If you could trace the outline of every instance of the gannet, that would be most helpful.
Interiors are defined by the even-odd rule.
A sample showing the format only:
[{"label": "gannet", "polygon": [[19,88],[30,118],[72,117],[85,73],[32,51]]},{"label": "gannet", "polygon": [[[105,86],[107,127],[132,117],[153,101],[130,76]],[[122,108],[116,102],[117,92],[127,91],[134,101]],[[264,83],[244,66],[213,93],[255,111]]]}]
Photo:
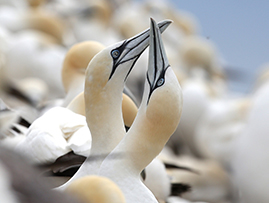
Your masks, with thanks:
[{"label": "gannet", "polygon": [[105,159],[100,167],[99,174],[108,177],[118,185],[123,192],[128,203],[133,202],[158,202],[151,192],[140,180],[140,173],[160,152],[169,138],[175,130],[180,120],[182,105],[182,95],[180,86],[174,73],[168,62],[161,39],[160,32],[155,21],[151,19],[150,41],[149,60],[147,75],[142,102],[139,108],[138,114],[126,135],[111,153]]},{"label": "gannet", "polygon": [[49,44],[43,40],[42,35],[34,31],[30,30],[24,30],[18,33],[13,34],[10,40],[11,41],[6,56],[6,65],[5,72],[6,76],[15,80],[19,80],[23,78],[30,77],[37,77],[45,81],[49,88],[48,99],[53,99],[58,98],[64,96],[64,90],[62,86],[61,77],[62,62],[63,62],[66,51],[65,47],[54,44]]},{"label": "gannet", "polygon": [[67,94],[62,105],[64,107],[65,107],[80,93],[84,90],[85,76],[85,71],[88,65],[88,64],[95,55],[100,51],[105,48],[102,44],[96,41],[85,41],[76,44],[72,46],[69,50],[66,55],[63,63],[62,74],[62,80],[64,88]]},{"label": "gannet", "polygon": [[102,0],[97,1],[87,1],[81,6],[74,10],[71,23],[72,23],[72,28],[74,35],[78,41],[83,41],[89,39],[98,41],[105,45],[110,45],[116,41],[120,40],[119,36],[110,24],[113,14],[112,7],[108,1]]},{"label": "gannet", "polygon": [[246,126],[246,121],[251,104],[250,98],[244,97],[239,98],[228,98],[219,100],[212,102],[205,113],[199,121],[196,128],[195,133],[194,140],[199,151],[202,157],[214,159],[221,163],[226,169],[230,168],[231,161],[235,151],[235,145],[236,141],[240,136],[242,132]]},{"label": "gannet", "polygon": [[[85,102],[86,120],[92,136],[92,141],[91,154],[73,177],[65,184],[58,189],[63,189],[74,180],[80,177],[87,175],[97,174],[100,166],[103,160],[114,148],[118,144],[125,134],[125,130],[122,115],[122,94],[125,81],[137,60],[148,45],[149,41],[149,29],[131,38],[112,45],[104,49],[96,55],[90,62],[86,71],[85,88],[84,92]],[[159,23],[159,27],[163,32],[172,21],[166,20]],[[98,157],[95,160],[94,157]]]},{"label": "gannet", "polygon": [[144,169],[145,175],[144,179],[143,177],[143,182],[150,190],[159,202],[166,202],[167,199],[170,194],[171,190],[171,182],[170,178],[167,173],[165,166],[165,164],[157,157],[153,159],[153,161]]},{"label": "gannet", "polygon": [[94,175],[90,175],[92,176],[86,176],[78,179],[73,182],[69,185],[65,191],[65,193],[67,193],[76,197],[86,203],[91,203],[95,202],[102,203],[126,203],[123,193],[115,183],[109,179],[105,177]]},{"label": "gannet", "polygon": [[238,196],[239,198],[237,202],[243,203],[257,202],[261,203],[265,203],[269,201],[269,195],[267,189],[269,185],[268,172],[269,169],[268,164],[269,160],[268,151],[268,135],[269,131],[268,124],[268,116],[269,110],[268,106],[269,102],[269,83],[267,78],[263,83],[254,93],[251,98],[252,102],[246,122],[246,127],[241,133],[235,144],[235,149],[234,154],[232,158],[232,171],[231,176],[233,181],[235,185],[238,189]]},{"label": "gannet", "polygon": [[[181,47],[180,53],[180,57],[182,61],[181,69],[185,69],[188,74],[188,78],[182,81],[180,81],[181,83],[184,100],[185,101],[182,112],[182,116],[181,121],[172,139],[170,139],[169,144],[174,144],[178,143],[178,140],[182,139],[188,148],[190,152],[196,156],[201,156],[196,145],[194,138],[195,134],[195,130],[199,121],[207,110],[210,105],[211,100],[217,98],[223,95],[223,92],[213,80],[213,76],[216,70],[217,62],[216,52],[213,45],[204,39],[200,37],[194,36],[189,36],[184,42]],[[175,148],[178,146],[174,146]]]},{"label": "gannet", "polygon": [[230,197],[231,193],[231,185],[230,178],[227,172],[223,169],[219,163],[213,160],[207,159],[198,159],[188,155],[178,156],[170,156],[165,162],[167,168],[167,172],[171,178],[171,196],[179,196],[185,199],[190,201],[223,202],[227,201]]},{"label": "gannet", "polygon": [[[54,107],[46,112],[46,113],[34,121],[27,131],[25,137],[22,141],[18,143],[15,149],[26,156],[27,156],[30,162],[35,164],[39,164],[52,163],[59,157],[64,155],[73,150],[74,152],[83,156],[88,156],[90,152],[91,140],[91,135],[86,122],[85,116],[77,114],[66,108],[60,107]],[[78,143],[73,141],[73,138],[79,136],[80,138],[80,147],[77,147]]]},{"label": "gannet", "polygon": [[0,150],[0,202],[7,203],[26,203],[30,202],[35,203],[55,202],[76,203],[80,203],[70,195],[66,194],[62,194],[56,191],[51,190],[47,181],[41,181],[39,174],[39,170],[38,170],[28,163],[27,159],[20,154],[14,152],[14,151],[7,148],[1,145]]}]

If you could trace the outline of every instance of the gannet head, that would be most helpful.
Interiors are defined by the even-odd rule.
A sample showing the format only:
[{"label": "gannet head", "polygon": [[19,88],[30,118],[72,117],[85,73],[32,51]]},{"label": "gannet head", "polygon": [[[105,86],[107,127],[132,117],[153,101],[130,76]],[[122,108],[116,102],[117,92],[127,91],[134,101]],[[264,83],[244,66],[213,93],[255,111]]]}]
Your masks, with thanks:
[{"label": "gannet head", "polygon": [[94,41],[87,41],[79,43],[78,43],[71,47],[67,53],[64,60],[62,71],[62,81],[66,92],[68,92],[71,87],[73,82],[79,82],[75,80],[75,77],[79,75],[82,77],[84,82],[85,72],[85,71],[89,63],[94,56],[100,51],[105,48],[101,43]]},{"label": "gannet head", "polygon": [[[120,85],[123,89],[124,82],[135,64],[137,60],[143,52],[147,47],[149,43],[149,28],[133,37],[123,41],[119,42],[108,47],[97,54],[91,62],[90,62],[86,72],[86,83],[87,83],[96,90],[99,91],[113,84]],[[165,30],[171,22],[170,20],[166,20],[159,23],[158,25],[161,31]],[[114,85],[110,89],[115,89]]]},{"label": "gannet head", "polygon": [[81,178],[74,181],[67,187],[66,191],[68,194],[72,194],[81,200],[86,203],[88,202],[111,203],[115,202],[116,203],[122,203],[126,202],[123,194],[119,187],[111,180],[105,177],[92,175],[93,176],[86,176]]},{"label": "gannet head", "polygon": [[147,124],[147,128],[153,136],[147,136],[151,139],[159,139],[161,149],[177,127],[181,116],[183,102],[181,88],[175,74],[170,66],[165,52],[160,33],[155,21],[151,18],[150,46],[149,53],[149,59],[147,75],[147,80],[145,84],[145,88],[141,106],[138,115],[141,111],[145,116],[144,124]]},{"label": "gannet head", "polygon": [[149,56],[147,76],[145,83],[143,98],[136,117],[132,125],[127,134],[119,145],[117,146],[120,151],[122,146],[128,155],[127,163],[137,170],[135,170],[137,176],[161,151],[170,137],[177,128],[181,116],[183,101],[181,88],[175,74],[170,66],[165,52],[160,33],[155,21],[152,18],[151,23]]}]

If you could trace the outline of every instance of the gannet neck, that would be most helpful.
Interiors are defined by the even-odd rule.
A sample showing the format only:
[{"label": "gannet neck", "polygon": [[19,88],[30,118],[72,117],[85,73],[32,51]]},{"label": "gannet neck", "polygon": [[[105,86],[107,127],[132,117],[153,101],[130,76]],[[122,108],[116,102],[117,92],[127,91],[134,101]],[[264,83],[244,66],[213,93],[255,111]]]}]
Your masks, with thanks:
[{"label": "gannet neck", "polygon": [[84,89],[85,73],[86,67],[87,69],[88,64],[95,55],[105,47],[101,44],[97,42],[93,41],[86,41],[74,45],[67,53],[63,64],[62,73],[62,80],[64,87],[64,88],[67,93],[66,99],[65,100],[63,106],[67,106],[75,96],[82,92]]},{"label": "gannet neck", "polygon": [[[130,97],[123,93],[122,96],[122,111],[124,123],[126,127],[130,127],[132,124],[134,120],[138,110],[136,105],[132,99]],[[85,103],[84,96],[84,92],[82,92],[74,98],[66,108],[74,112],[75,113],[85,116],[86,116],[85,109]]]},{"label": "gannet neck", "polygon": [[182,95],[180,86],[171,68],[168,68],[165,74],[165,84],[154,91],[151,96],[148,105],[147,102],[150,90],[149,84],[145,83],[145,92],[136,118],[124,139],[117,147],[118,153],[124,151],[124,153],[128,152],[128,159],[126,164],[131,164],[136,167],[138,175],[159,153],[160,153],[166,143],[177,127],[181,115],[182,107]]},{"label": "gannet neck", "polygon": [[[84,93],[85,101],[86,119],[90,130],[92,135],[93,143],[91,153],[109,153],[116,145],[125,134],[124,125],[122,117],[121,103],[122,101],[122,94],[124,83],[122,78],[121,84],[120,82],[110,82],[108,85],[108,78],[112,65],[112,61],[110,57],[109,53],[106,49],[96,55],[89,65],[86,72],[85,88]],[[108,77],[104,77],[105,74]]]},{"label": "gannet neck", "polygon": [[82,92],[74,98],[69,104],[66,108],[74,112],[75,113],[85,116],[85,107],[84,92]]}]

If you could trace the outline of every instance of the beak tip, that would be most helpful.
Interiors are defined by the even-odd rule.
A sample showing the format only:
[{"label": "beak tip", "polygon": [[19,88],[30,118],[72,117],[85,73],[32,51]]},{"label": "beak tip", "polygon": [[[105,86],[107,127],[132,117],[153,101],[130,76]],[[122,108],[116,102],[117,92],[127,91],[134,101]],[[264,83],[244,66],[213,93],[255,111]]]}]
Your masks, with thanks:
[{"label": "beak tip", "polygon": [[[151,21],[150,25],[151,23],[150,27],[152,27],[154,23],[155,24],[156,23],[154,19],[151,17],[150,18],[150,23]],[[167,22],[167,24],[168,24],[168,23]]]},{"label": "beak tip", "polygon": [[[169,19],[167,19],[162,21],[161,22],[162,25],[163,26],[159,27],[161,32],[163,32],[173,21]],[[151,17],[150,18],[150,23],[151,21],[150,25],[151,23],[150,27],[153,27],[153,23],[154,24],[156,28],[157,26],[157,24],[155,20]],[[162,28],[160,27],[164,26],[162,27],[166,27],[164,29]],[[158,25],[160,26],[160,22]]]}]

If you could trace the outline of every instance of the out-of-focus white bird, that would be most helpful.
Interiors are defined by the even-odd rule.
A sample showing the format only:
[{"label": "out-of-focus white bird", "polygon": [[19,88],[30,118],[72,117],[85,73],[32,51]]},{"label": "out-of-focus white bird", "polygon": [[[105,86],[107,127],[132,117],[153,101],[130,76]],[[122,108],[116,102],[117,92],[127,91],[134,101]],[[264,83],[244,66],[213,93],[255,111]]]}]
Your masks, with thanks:
[{"label": "out-of-focus white bird", "polygon": [[71,151],[75,153],[86,157],[90,154],[91,144],[91,135],[86,122],[85,116],[77,114],[66,108],[60,107],[55,107],[48,111],[42,116],[35,120],[29,128],[26,134],[24,139],[16,146],[16,150],[28,157],[31,162],[36,164],[47,163],[52,163],[59,157],[64,155]]},{"label": "out-of-focus white bird", "polygon": [[269,196],[267,190],[269,184],[269,180],[267,171],[269,170],[268,163],[269,159],[268,152],[268,135],[269,131],[268,124],[268,117],[269,113],[268,109],[269,99],[269,85],[268,81],[258,88],[252,97],[252,106],[250,109],[248,117],[246,121],[246,127],[241,134],[237,141],[235,145],[235,153],[233,157],[232,164],[232,173],[233,181],[238,189],[239,194],[238,197],[239,197],[238,202],[250,203],[251,202],[257,202],[264,203],[269,201]]},{"label": "out-of-focus white bird", "polygon": [[165,167],[164,163],[157,157],[144,169],[145,173],[145,178],[143,182],[150,190],[154,195],[159,202],[166,202],[167,199],[170,194],[171,190],[171,187],[170,178],[167,173]]},{"label": "out-of-focus white bird", "polygon": [[61,194],[55,191],[51,191],[46,181],[41,181],[38,170],[29,164],[26,158],[12,150],[8,149],[1,145],[0,150],[0,201],[4,203],[30,203],[28,202],[37,203],[57,202],[74,203],[79,203],[79,201],[74,198],[70,195],[66,194]]},{"label": "out-of-focus white bird", "polygon": [[231,184],[230,179],[227,172],[223,169],[219,163],[213,160],[204,160],[195,158],[188,155],[178,157],[173,154],[166,155],[162,152],[161,156],[161,160],[165,163],[167,172],[171,179],[171,196],[179,196],[189,201],[193,201],[218,202],[224,202],[229,200],[231,193]]},{"label": "out-of-focus white bird", "polygon": [[71,21],[72,29],[77,40],[78,41],[92,40],[100,42],[106,46],[110,45],[116,41],[119,41],[120,39],[117,33],[110,25],[110,21],[112,17],[112,8],[109,2],[104,0],[97,1],[85,1],[82,7],[78,7],[74,12],[75,12]]},{"label": "out-of-focus white bird", "polygon": [[[212,79],[218,66],[217,57],[213,45],[207,42],[203,39],[199,37],[189,36],[185,41],[180,51],[180,55],[182,59],[182,70],[187,73],[187,77],[183,80],[180,81],[182,87],[182,91],[184,99],[184,103],[182,113],[182,118],[176,132],[168,144],[176,145],[180,139],[185,143],[190,150],[191,153],[197,156],[200,156],[194,139],[196,127],[203,115],[207,110],[210,105],[211,100],[214,98],[222,97],[224,94],[222,89],[213,87],[216,85]],[[174,148],[178,148],[178,146],[174,146]]]},{"label": "out-of-focus white bird", "polygon": [[235,145],[236,141],[239,137],[246,126],[246,121],[251,102],[249,98],[239,98],[235,99],[224,99],[211,102],[206,113],[202,117],[198,123],[195,132],[195,142],[200,155],[206,158],[212,158],[219,162],[228,169],[230,168],[231,161],[233,158],[235,150]]}]

